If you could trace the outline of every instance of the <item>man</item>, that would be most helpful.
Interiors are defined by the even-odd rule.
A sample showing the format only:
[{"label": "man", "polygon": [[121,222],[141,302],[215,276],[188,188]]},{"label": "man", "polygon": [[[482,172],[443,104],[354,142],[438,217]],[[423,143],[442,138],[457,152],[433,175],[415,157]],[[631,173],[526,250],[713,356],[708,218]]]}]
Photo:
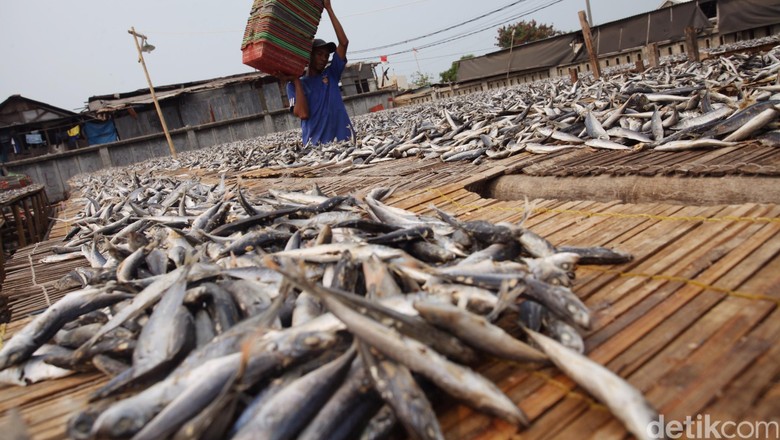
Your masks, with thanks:
[{"label": "man", "polygon": [[[338,40],[338,45],[319,39],[314,39],[308,69],[308,74],[299,78],[294,78],[286,85],[291,109],[296,116],[301,119],[303,144],[317,144],[350,139],[353,135],[353,128],[342,99],[339,82],[347,61],[346,54],[349,41],[339,21],[333,11],[330,0],[323,0],[324,8],[328,14]],[[330,64],[327,63],[332,52],[333,56]]]}]

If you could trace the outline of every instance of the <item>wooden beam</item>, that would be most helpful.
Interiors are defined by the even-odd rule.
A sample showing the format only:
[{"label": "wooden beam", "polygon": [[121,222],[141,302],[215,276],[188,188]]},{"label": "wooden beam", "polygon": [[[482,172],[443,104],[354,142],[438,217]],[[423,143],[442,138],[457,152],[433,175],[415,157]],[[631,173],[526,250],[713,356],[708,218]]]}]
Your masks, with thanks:
[{"label": "wooden beam", "polygon": [[650,68],[657,68],[660,64],[660,59],[658,47],[657,43],[653,42],[645,46],[645,57],[647,60]]},{"label": "wooden beam", "polygon": [[701,60],[699,51],[698,42],[697,32],[694,28],[689,26],[690,27],[686,27],[685,32],[686,36],[685,43],[687,57],[689,61],[694,61],[698,62]]},{"label": "wooden beam", "polygon": [[588,23],[585,11],[579,11],[579,18],[587,50],[589,55],[591,67],[595,80],[600,79],[601,73],[597,55],[594,46],[590,26]]},{"label": "wooden beam", "polygon": [[568,69],[572,85],[573,84],[575,84],[578,80],[578,72],[576,68],[572,67],[571,67]]}]

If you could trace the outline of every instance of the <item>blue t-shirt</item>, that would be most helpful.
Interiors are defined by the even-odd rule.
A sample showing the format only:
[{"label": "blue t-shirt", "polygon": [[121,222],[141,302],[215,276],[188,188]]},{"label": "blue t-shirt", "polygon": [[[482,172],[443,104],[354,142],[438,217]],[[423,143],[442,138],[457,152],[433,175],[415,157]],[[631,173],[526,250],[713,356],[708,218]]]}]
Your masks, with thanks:
[{"label": "blue t-shirt", "polygon": [[[308,103],[309,111],[309,118],[301,121],[302,137],[304,144],[310,143],[315,144],[346,140],[352,137],[352,125],[343,102],[339,86],[340,78],[347,62],[334,52],[331,63],[324,70],[321,75],[300,77]],[[295,106],[295,88],[291,82],[286,85],[291,108]]]}]

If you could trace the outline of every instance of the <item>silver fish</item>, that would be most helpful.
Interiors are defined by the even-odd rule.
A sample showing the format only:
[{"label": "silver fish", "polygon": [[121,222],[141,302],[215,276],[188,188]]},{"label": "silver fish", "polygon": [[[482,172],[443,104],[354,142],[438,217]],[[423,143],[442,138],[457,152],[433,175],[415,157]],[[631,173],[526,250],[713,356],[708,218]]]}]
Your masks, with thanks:
[{"label": "silver fish", "polygon": [[569,377],[610,409],[613,415],[621,421],[631,433],[639,439],[651,439],[648,428],[652,422],[658,423],[659,414],[647,401],[641,392],[617,375],[603,366],[547,337],[531,330],[524,329],[529,336],[556,365],[560,369]]}]

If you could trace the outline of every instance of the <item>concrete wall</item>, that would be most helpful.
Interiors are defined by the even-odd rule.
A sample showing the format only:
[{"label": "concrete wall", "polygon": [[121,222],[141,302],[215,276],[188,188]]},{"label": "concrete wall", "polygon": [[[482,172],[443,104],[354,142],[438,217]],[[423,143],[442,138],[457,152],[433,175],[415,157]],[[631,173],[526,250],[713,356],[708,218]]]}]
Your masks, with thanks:
[{"label": "concrete wall", "polygon": [[[73,176],[106,168],[128,165],[156,157],[162,157],[170,154],[168,143],[163,133],[159,133],[70,151],[6,163],[4,167],[10,172],[28,175],[35,182],[43,183],[48,197],[53,202],[68,199],[70,189],[67,182]],[[240,117],[229,120],[183,127],[169,130],[177,153],[205,148],[225,143],[258,137],[274,132],[286,131],[300,128],[300,121],[286,109],[278,110]],[[381,103],[386,109],[393,101],[394,91],[382,90],[343,99],[351,118],[368,113],[371,108]]]}]

